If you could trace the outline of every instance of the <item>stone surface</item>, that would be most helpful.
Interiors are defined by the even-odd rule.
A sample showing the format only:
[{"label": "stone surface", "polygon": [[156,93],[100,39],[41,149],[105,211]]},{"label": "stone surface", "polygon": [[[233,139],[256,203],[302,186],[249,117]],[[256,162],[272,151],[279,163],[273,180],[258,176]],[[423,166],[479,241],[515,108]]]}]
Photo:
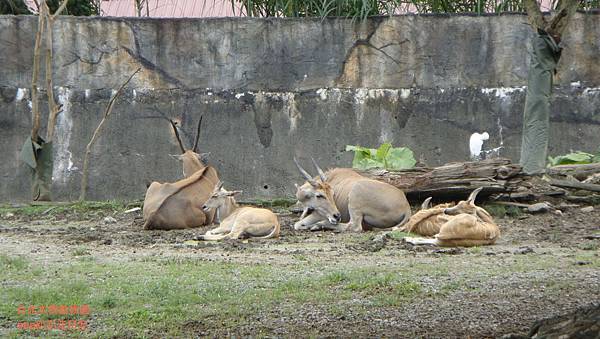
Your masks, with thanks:
[{"label": "stone surface", "polygon": [[[143,68],[116,103],[114,111],[92,152],[88,195],[90,199],[142,199],[149,181],[174,181],[181,177],[181,165],[168,156],[179,151],[170,127],[158,111],[181,121],[184,141],[190,146],[197,120],[204,114],[200,150],[207,153],[227,187],[244,190],[244,198],[291,196],[296,192],[292,183],[302,181],[291,159],[295,156],[308,165],[311,155],[324,167],[351,165],[352,154],[343,151],[347,143],[374,147],[385,141],[410,147],[418,159],[432,166],[469,159],[468,140],[471,133],[487,131],[490,135],[483,148],[502,147],[499,154],[518,160],[526,79],[528,39],[531,33],[524,15],[493,16],[407,16],[371,19],[361,24],[341,19],[312,20],[282,19],[142,19],[61,17],[55,26],[55,80],[57,100],[66,110],[59,116],[55,140],[54,197],[60,200],[77,200],[84,149],[112,93],[138,66]],[[600,53],[600,14],[580,15],[565,36],[565,46],[552,103],[550,154],[555,155],[576,148],[593,152],[600,142],[600,70],[595,59]],[[30,93],[34,16],[0,16],[0,156],[0,201],[29,200],[29,172],[17,159],[31,126]]]}]

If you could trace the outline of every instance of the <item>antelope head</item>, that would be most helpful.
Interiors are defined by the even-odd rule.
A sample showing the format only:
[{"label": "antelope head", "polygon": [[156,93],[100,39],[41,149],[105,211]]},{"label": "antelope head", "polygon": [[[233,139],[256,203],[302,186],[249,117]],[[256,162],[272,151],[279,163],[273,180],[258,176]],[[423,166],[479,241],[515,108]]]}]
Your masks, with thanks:
[{"label": "antelope head", "polygon": [[301,167],[294,157],[294,161],[301,174],[305,177],[306,181],[303,185],[299,186],[296,184],[297,191],[296,196],[298,200],[306,209],[311,210],[328,219],[331,224],[336,224],[340,222],[341,216],[335,204],[333,197],[333,191],[329,183],[327,183],[327,178],[325,174],[312,158],[312,161],[319,174],[319,179],[315,179],[305,170]]},{"label": "antelope head", "polygon": [[227,203],[229,199],[238,194],[242,193],[242,191],[228,191],[222,188],[223,184],[220,180],[215,186],[208,200],[203,204],[202,209],[206,212],[212,209],[217,209],[223,206]]},{"label": "antelope head", "polygon": [[169,118],[172,128],[173,126],[174,133],[180,147],[182,154],[178,155],[171,155],[176,159],[182,161],[183,165],[183,174],[186,178],[190,176],[194,173],[203,168],[207,166],[208,162],[208,157],[209,153],[197,153],[197,148],[201,130],[202,116],[201,116],[197,127],[197,131],[193,147],[192,149],[188,149],[186,150],[180,137],[177,125],[178,123]]}]

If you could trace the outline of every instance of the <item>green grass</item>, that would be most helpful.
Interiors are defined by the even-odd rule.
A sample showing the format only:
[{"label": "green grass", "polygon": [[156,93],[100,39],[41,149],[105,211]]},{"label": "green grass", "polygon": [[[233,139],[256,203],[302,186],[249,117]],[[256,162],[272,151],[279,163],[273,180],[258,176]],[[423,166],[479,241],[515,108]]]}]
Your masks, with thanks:
[{"label": "green grass", "polygon": [[42,218],[46,217],[50,217],[58,215],[83,215],[97,213],[110,214],[123,211],[130,208],[141,206],[141,202],[104,201],[86,201],[82,202],[63,202],[35,203],[19,207],[4,206],[0,206],[0,217],[6,217],[11,214],[16,217]]},{"label": "green grass", "polygon": [[[470,264],[465,266],[463,257],[442,256],[426,261],[408,257],[396,265],[355,265],[352,261],[344,263],[325,263],[315,258],[308,262],[300,258],[290,257],[292,261],[284,264],[239,264],[223,262],[204,261],[201,257],[191,258],[151,256],[110,263],[93,260],[68,260],[68,254],[65,263],[35,264],[22,257],[0,254],[0,284],[3,292],[0,296],[0,328],[14,328],[17,321],[29,321],[54,317],[48,315],[36,316],[16,314],[18,305],[74,305],[89,304],[91,310],[90,325],[92,337],[108,337],[116,334],[138,337],[166,336],[177,337],[194,335],[186,324],[201,320],[204,327],[215,329],[226,327],[230,329],[256,322],[256,312],[263,314],[287,312],[293,317],[306,308],[319,307],[341,315],[347,312],[359,314],[373,308],[397,307],[422,297],[443,297],[460,290],[468,289],[474,293],[484,293],[487,282],[509,274],[554,270],[564,265],[550,256],[511,256],[502,258],[479,256],[470,256]],[[595,269],[600,264],[600,260],[592,251],[583,251],[571,260],[589,261],[586,265],[567,265],[570,270]],[[90,257],[85,248],[74,248],[70,254],[74,258]],[[17,335],[16,329],[6,335]],[[376,259],[385,263],[385,256]],[[264,329],[256,328],[257,333]]]},{"label": "green grass", "polygon": [[506,216],[514,218],[519,216],[523,213],[520,207],[514,206],[507,206],[498,204],[490,203],[491,204],[486,204],[482,207],[494,217],[497,218],[501,218]]}]

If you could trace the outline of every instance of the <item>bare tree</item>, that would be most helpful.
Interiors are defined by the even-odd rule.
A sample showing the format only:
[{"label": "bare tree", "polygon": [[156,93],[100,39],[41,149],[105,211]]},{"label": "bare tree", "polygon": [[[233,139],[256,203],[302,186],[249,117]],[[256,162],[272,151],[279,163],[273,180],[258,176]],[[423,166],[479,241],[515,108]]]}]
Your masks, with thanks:
[{"label": "bare tree", "polygon": [[[66,7],[68,0],[62,1],[54,14],[50,13],[46,0],[33,0],[38,10],[38,25],[35,40],[31,89],[32,111],[32,126],[31,137],[24,145],[21,155],[23,161],[32,168],[32,200],[51,200],[50,192],[52,181],[53,158],[52,151],[52,142],[57,116],[62,108],[54,100],[52,76],[52,52],[53,42],[52,27],[56,18]],[[44,52],[45,50],[46,89],[48,100],[49,116],[45,139],[39,135],[41,124],[41,111],[39,103],[39,91],[38,87],[40,68],[42,42],[45,38]]]},{"label": "bare tree", "polygon": [[132,79],[142,68],[138,68],[120,87],[117,91],[112,97],[108,103],[103,116],[99,124],[95,130],[89,143],[87,144],[84,158],[82,174],[80,197],[78,199],[82,201],[86,199],[87,190],[88,186],[89,170],[89,159],[91,152],[93,146],[100,134],[104,125],[111,114],[116,100],[126,86]]}]

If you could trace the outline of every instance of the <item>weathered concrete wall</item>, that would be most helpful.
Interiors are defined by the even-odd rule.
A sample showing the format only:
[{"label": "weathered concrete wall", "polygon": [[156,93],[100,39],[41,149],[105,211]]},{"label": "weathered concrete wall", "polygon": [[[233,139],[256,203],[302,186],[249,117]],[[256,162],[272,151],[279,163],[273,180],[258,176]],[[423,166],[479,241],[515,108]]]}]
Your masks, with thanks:
[{"label": "weathered concrete wall", "polygon": [[[167,155],[179,152],[169,125],[157,117],[156,108],[181,120],[189,145],[198,117],[205,114],[200,149],[211,154],[211,160],[229,187],[243,188],[246,197],[273,197],[293,194],[293,183],[300,179],[291,160],[294,155],[306,161],[313,155],[323,166],[348,165],[353,155],[342,151],[347,143],[375,146],[384,140],[411,147],[420,158],[431,165],[467,159],[469,134],[485,130],[491,134],[490,146],[505,145],[502,154],[517,160],[526,81],[528,41],[531,31],[522,15],[496,16],[408,16],[372,19],[362,24],[341,19],[313,20],[271,19],[163,19],[61,18],[55,27],[55,80],[57,100],[65,105],[57,126],[54,196],[64,200],[77,198],[83,151],[112,93],[138,66],[143,68],[118,102],[105,130],[94,150],[89,194],[92,199],[142,198],[147,180],[172,181],[181,175],[180,165]],[[564,38],[567,49],[563,52],[552,108],[551,154],[577,149],[594,150],[600,143],[600,15],[578,15]],[[18,153],[31,127],[30,92],[34,17],[0,16],[0,172],[0,201],[29,198],[29,177],[27,169],[18,161]]]}]

